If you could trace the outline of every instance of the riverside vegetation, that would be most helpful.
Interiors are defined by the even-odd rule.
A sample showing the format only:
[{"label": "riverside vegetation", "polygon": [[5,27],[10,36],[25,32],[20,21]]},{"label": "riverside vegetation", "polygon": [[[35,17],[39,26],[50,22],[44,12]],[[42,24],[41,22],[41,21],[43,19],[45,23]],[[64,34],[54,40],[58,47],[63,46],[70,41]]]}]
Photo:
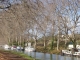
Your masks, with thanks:
[{"label": "riverside vegetation", "polygon": [[2,59],[3,60],[35,60],[33,59],[37,60],[39,59],[32,58],[32,57],[25,54],[21,52],[11,51],[0,50],[0,60]]}]

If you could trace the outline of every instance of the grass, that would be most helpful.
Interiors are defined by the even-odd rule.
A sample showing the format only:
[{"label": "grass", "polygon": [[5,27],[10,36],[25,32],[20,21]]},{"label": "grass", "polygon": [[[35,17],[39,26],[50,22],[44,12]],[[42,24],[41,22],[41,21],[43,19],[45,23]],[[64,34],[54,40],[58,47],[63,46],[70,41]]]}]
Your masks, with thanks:
[{"label": "grass", "polygon": [[29,60],[38,60],[40,59],[31,58],[33,57],[26,55],[28,54],[25,54],[22,52],[11,51],[1,50],[0,51],[7,52],[17,55]]},{"label": "grass", "polygon": [[22,53],[22,52],[10,51],[12,53],[20,56],[26,59],[33,60],[40,60],[38,59],[32,58],[32,57],[27,55],[27,54]]},{"label": "grass", "polygon": [[61,54],[61,50],[66,48],[61,47],[60,46],[58,51],[56,47],[52,48],[54,49],[49,49],[51,48],[47,46],[47,48],[45,50],[44,47],[40,46],[38,47],[37,45],[36,51],[46,53],[52,54],[56,54],[60,55]]},{"label": "grass", "polygon": [[28,54],[25,54],[22,52],[10,51],[12,53],[20,56],[26,59],[33,60],[38,60],[40,59],[31,58],[33,57],[26,55]]},{"label": "grass", "polygon": [[22,57],[30,60],[34,60],[34,58],[32,58],[32,57],[27,55],[27,54],[22,53],[22,52],[10,51],[12,53],[18,55]]}]

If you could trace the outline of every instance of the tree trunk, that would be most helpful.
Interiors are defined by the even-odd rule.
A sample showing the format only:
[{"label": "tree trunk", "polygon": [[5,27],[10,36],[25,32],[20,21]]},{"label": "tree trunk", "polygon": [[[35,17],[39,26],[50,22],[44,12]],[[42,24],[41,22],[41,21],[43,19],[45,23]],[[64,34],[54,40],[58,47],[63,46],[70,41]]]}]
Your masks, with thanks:
[{"label": "tree trunk", "polygon": [[35,42],[34,46],[35,50],[37,45],[37,40],[35,38]]},{"label": "tree trunk", "polygon": [[45,35],[44,38],[44,49],[46,49],[46,44]]},{"label": "tree trunk", "polygon": [[57,44],[57,50],[59,50],[59,45],[60,35],[59,37],[60,31],[58,31],[58,35]]}]

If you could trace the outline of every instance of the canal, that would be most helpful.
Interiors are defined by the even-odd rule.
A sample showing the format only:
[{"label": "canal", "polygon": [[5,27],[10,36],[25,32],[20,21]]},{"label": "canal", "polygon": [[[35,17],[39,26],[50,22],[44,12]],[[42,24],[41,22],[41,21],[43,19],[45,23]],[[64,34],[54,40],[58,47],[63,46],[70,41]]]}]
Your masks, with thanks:
[{"label": "canal", "polygon": [[73,57],[68,56],[64,56],[53,54],[44,53],[36,52],[23,52],[26,54],[34,58],[42,60],[80,60],[80,58],[76,57],[75,57],[71,56]]}]

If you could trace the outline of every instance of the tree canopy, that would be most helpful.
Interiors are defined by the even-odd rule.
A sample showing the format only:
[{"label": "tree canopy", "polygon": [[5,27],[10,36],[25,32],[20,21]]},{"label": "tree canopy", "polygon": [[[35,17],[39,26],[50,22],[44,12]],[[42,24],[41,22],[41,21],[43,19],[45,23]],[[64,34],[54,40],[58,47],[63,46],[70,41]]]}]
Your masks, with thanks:
[{"label": "tree canopy", "polygon": [[[68,35],[70,34],[72,35],[73,34],[72,38],[73,37],[74,39],[74,35],[77,33],[80,33],[79,29],[80,27],[79,28],[80,24],[80,1],[78,0],[0,0],[0,40],[2,40],[6,42],[10,39],[15,40],[17,38],[19,40],[21,39],[19,38],[20,36],[25,39],[28,40],[34,39],[38,39],[44,36],[44,43],[45,41],[45,37],[48,36],[52,36],[52,37],[56,35],[62,35],[66,35],[66,38],[68,38],[67,34]],[[59,39],[60,36],[58,36]]]}]

